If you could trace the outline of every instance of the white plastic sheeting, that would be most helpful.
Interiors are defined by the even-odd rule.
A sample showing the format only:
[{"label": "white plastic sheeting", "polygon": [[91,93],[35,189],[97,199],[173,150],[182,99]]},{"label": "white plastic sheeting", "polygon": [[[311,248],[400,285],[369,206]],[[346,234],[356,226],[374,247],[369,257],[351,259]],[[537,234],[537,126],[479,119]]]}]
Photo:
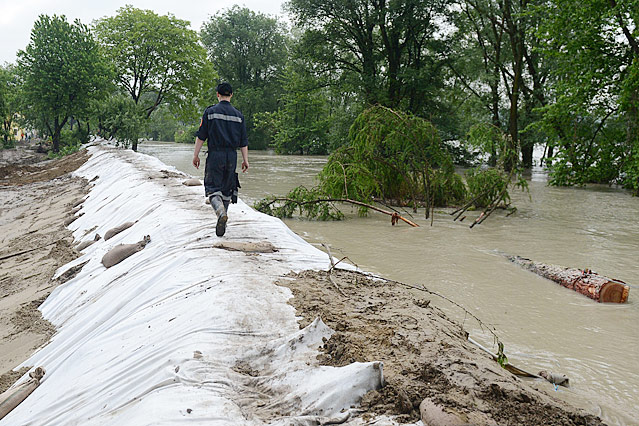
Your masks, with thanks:
[{"label": "white plastic sheeting", "polygon": [[[97,176],[81,210],[85,213],[70,225],[76,240],[85,241],[127,221],[138,222],[108,241],[101,240],[85,249],[82,256],[59,270],[58,275],[77,264],[88,261],[76,277],[55,289],[41,307],[43,316],[59,328],[49,343],[22,364],[47,368],[42,384],[18,407],[1,421],[0,425],[168,425],[188,423],[213,425],[312,424],[329,421],[359,424],[359,419],[347,420],[363,394],[382,385],[382,363],[357,363],[341,368],[319,366],[316,357],[323,339],[333,332],[319,320],[299,331],[294,309],[286,301],[292,296],[288,289],[274,285],[275,280],[293,270],[328,268],[328,257],[291,232],[280,220],[256,212],[241,202],[230,207],[226,241],[268,241],[279,250],[274,253],[243,253],[212,248],[216,241],[214,212],[204,201],[202,188],[182,186],[176,170],[149,156],[99,146],[90,148],[91,159],[75,173],[90,180]],[[107,270],[100,262],[103,255],[117,244],[138,242],[146,234],[153,240],[146,248]]]}]

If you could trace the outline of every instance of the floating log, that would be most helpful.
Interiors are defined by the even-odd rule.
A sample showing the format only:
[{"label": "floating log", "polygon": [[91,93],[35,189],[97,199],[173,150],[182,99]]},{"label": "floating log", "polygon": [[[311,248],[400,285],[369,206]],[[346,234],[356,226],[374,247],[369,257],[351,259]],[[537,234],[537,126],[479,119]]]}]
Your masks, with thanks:
[{"label": "floating log", "polygon": [[628,300],[629,286],[622,281],[605,277],[587,269],[568,268],[560,266],[531,261],[532,260],[516,256],[506,256],[509,260],[545,278],[552,280],[565,287],[575,291],[599,302],[606,303],[624,303]]}]

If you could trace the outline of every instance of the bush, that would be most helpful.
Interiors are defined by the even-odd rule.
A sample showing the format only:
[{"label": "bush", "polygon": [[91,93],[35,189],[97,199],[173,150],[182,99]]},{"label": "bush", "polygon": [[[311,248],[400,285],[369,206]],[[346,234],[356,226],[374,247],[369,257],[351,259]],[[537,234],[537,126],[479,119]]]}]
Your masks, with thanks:
[{"label": "bush", "polygon": [[468,189],[468,198],[473,201],[474,207],[486,207],[496,202],[501,202],[508,203],[510,199],[507,189],[500,197],[500,194],[509,183],[509,177],[502,172],[494,168],[483,170],[479,168],[468,169],[465,175]]},{"label": "bush", "polygon": [[361,201],[369,201],[374,197],[399,205],[411,204],[415,208],[419,205],[447,205],[461,201],[465,195],[465,189],[460,177],[455,175],[452,159],[434,126],[426,120],[415,116],[380,106],[374,106],[361,113],[354,122],[349,132],[348,146],[338,149],[329,159],[328,163],[320,175],[320,185],[325,192],[334,197],[347,197]]},{"label": "bush", "polygon": [[199,126],[195,125],[196,126],[187,126],[183,128],[176,131],[174,137],[175,142],[182,143],[194,143]]},{"label": "bush", "polygon": [[80,128],[80,126],[75,126],[73,130],[65,128],[61,130],[60,137],[60,148],[58,153],[51,151],[48,153],[49,158],[58,158],[77,152],[84,143],[88,142],[89,137],[86,131]]},{"label": "bush", "polygon": [[15,146],[15,142],[12,138],[5,141],[3,138],[2,143],[2,149],[7,149],[16,147]]},{"label": "bush", "polygon": [[[434,126],[422,118],[380,106],[374,106],[361,113],[350,128],[347,146],[341,147],[332,154],[319,176],[319,186],[310,190],[302,187],[295,188],[283,200],[272,196],[256,204],[257,210],[282,217],[289,217],[298,209],[301,214],[320,219],[340,219],[340,213],[328,200],[348,199],[368,204],[378,201],[398,205],[425,206],[427,218],[433,205],[445,206],[461,202],[465,198],[466,190],[461,177],[455,173],[451,157],[442,143]],[[362,205],[359,209],[360,215],[366,215],[368,208]]]}]

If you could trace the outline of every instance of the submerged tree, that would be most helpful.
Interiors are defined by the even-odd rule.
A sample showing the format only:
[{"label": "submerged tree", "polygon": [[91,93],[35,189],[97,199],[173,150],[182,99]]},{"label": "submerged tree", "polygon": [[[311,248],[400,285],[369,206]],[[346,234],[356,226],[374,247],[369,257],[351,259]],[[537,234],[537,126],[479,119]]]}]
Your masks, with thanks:
[{"label": "submerged tree", "polygon": [[[522,163],[518,159],[520,148],[512,143],[511,136],[492,124],[477,124],[470,129],[467,139],[470,145],[485,155],[489,154],[496,159],[495,166],[484,169],[480,167],[467,170],[465,174],[468,196],[464,205],[450,214],[455,216],[454,220],[458,220],[470,208],[484,208],[483,212],[475,220],[470,227],[480,224],[498,208],[508,208],[510,204],[510,195],[508,191],[509,186],[518,187],[523,190],[528,191],[528,185],[522,174]],[[511,207],[509,215],[515,212],[517,208]]]},{"label": "submerged tree", "polygon": [[455,174],[451,157],[447,152],[434,126],[428,121],[410,114],[399,112],[379,105],[368,109],[358,116],[349,132],[349,144],[333,153],[320,176],[321,187],[330,195],[351,197],[361,201],[378,199],[384,202],[399,205],[411,205],[415,210],[420,204],[426,207],[448,205],[463,200],[465,193],[461,178]]},{"label": "submerged tree", "polygon": [[69,23],[64,16],[53,16],[41,15],[35,23],[31,33],[31,39],[25,50],[18,52],[18,63],[24,83],[24,97],[29,106],[24,112],[30,122],[53,137],[53,151],[58,152],[60,148],[60,137],[62,129],[71,117],[85,117],[92,101],[103,96],[108,83],[109,69],[103,56],[88,27],[77,20],[73,23]]},{"label": "submerged tree", "polygon": [[[434,206],[447,206],[464,205],[451,214],[457,214],[455,221],[469,208],[484,207],[484,211],[471,227],[485,220],[496,208],[508,206],[510,199],[508,188],[512,183],[523,188],[528,187],[521,177],[519,163],[516,159],[518,151],[513,148],[508,136],[493,126],[479,126],[472,131],[469,137],[476,147],[487,152],[496,151],[499,157],[496,168],[485,169],[472,169],[466,174],[467,188],[460,175],[455,173],[451,157],[433,125],[424,119],[381,106],[374,106],[361,113],[355,121],[349,133],[349,144],[334,152],[319,175],[319,185],[314,188],[297,187],[285,197],[269,197],[257,203],[255,207],[262,212],[280,217],[291,217],[296,211],[310,218],[326,219],[339,219],[344,216],[332,203],[343,202],[357,205],[362,215],[373,209],[393,216],[392,222],[403,220],[412,225],[416,225],[395,213],[380,209],[375,204],[402,206],[411,206],[415,212],[418,207],[425,207],[425,218],[432,217]],[[508,168],[509,163],[518,166]]]},{"label": "submerged tree", "polygon": [[[261,211],[282,216],[291,216],[297,208],[309,217],[330,218],[336,219],[342,217],[337,209],[330,210],[326,204],[335,201],[350,202],[360,206],[360,214],[365,214],[374,202],[403,206],[411,206],[415,211],[419,205],[426,207],[426,218],[431,214],[431,208],[436,205],[448,205],[461,202],[465,195],[465,188],[460,176],[455,174],[452,161],[432,124],[424,119],[381,106],[374,106],[361,113],[355,121],[349,133],[349,144],[335,151],[320,174],[318,187],[313,189],[297,188],[284,198],[272,197],[261,201],[256,207]],[[322,208],[318,207],[314,201],[321,202]]]}]

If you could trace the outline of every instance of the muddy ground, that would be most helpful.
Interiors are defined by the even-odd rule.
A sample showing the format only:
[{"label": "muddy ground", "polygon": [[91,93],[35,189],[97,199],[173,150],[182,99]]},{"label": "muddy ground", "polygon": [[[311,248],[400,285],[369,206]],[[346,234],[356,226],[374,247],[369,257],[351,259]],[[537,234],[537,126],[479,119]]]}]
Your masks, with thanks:
[{"label": "muddy ground", "polygon": [[386,384],[382,389],[368,393],[361,403],[367,417],[374,413],[400,416],[399,420],[407,423],[422,420],[425,425],[603,425],[599,418],[574,408],[544,392],[544,388],[550,389],[551,383],[525,381],[509,373],[489,356],[467,340],[467,334],[459,324],[449,319],[430,302],[431,295],[416,296],[415,291],[399,284],[372,278],[360,273],[335,269],[332,274],[336,284],[347,296],[340,294],[325,272],[307,271],[287,277],[279,284],[289,287],[295,296],[289,301],[303,318],[299,327],[305,326],[319,316],[336,333],[324,344],[319,360],[324,365],[342,366],[354,362],[382,361]]},{"label": "muddy ground", "polygon": [[35,147],[22,144],[14,149],[0,150],[0,262],[0,394],[26,371],[11,371],[30,356],[33,351],[47,342],[56,329],[44,319],[37,308],[63,279],[53,280],[54,271],[79,256],[73,246],[73,236],[64,224],[72,219],[74,206],[86,193],[88,188],[85,180],[71,177],[70,174],[86,161],[87,153],[81,152],[57,160],[47,160],[46,155],[36,152]]}]

